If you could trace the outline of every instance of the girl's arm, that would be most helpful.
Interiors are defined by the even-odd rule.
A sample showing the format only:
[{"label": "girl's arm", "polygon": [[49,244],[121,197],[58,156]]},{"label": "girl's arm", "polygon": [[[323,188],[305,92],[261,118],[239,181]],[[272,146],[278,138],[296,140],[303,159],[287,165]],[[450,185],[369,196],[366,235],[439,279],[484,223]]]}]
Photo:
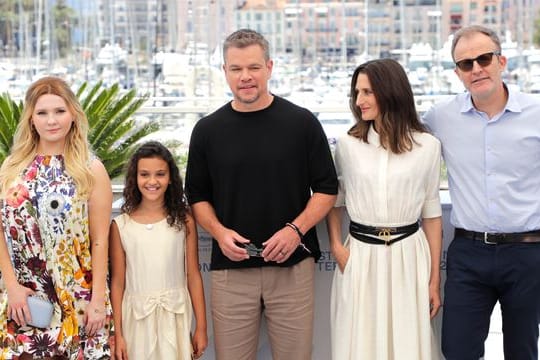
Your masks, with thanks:
[{"label": "girl's arm", "polygon": [[349,250],[343,245],[342,240],[342,213],[345,207],[333,207],[327,215],[326,217],[326,221],[329,238],[330,246],[331,251],[336,261],[341,272],[343,273],[349,257]]},{"label": "girl's arm", "polygon": [[94,184],[89,199],[89,232],[91,245],[92,279],[92,295],[91,300],[87,307],[85,317],[85,323],[87,332],[91,337],[105,325],[106,280],[108,267],[108,236],[112,207],[112,190],[110,180],[103,164],[99,160],[93,159],[91,167],[91,171],[94,177]]},{"label": "girl's arm", "polygon": [[109,254],[111,265],[111,300],[113,311],[113,316],[115,331],[115,353],[116,359],[127,359],[127,349],[124,337],[123,338],[122,317],[122,304],[125,287],[125,280],[126,264],[125,253],[122,245],[118,227],[115,221],[113,221],[110,228],[109,239]]},{"label": "girl's arm", "polygon": [[27,322],[31,320],[30,312],[27,303],[27,297],[33,293],[31,289],[23,286],[18,283],[12,264],[4,234],[4,229],[2,223],[2,218],[0,213],[0,271],[2,275],[2,279],[8,295],[8,304],[7,315],[14,320],[17,324],[25,326]]},{"label": "girl's arm", "polygon": [[188,214],[186,221],[186,227],[187,237],[186,246],[187,276],[188,288],[192,303],[196,324],[195,331],[192,338],[193,349],[195,358],[201,357],[208,344],[206,315],[204,291],[201,274],[199,268],[198,245],[198,237],[196,225],[192,216]]},{"label": "girl's arm", "polygon": [[442,243],[442,217],[436,217],[434,218],[426,218],[422,219],[422,227],[428,241],[431,258],[431,267],[429,285],[430,307],[430,315],[432,319],[438,312],[441,306],[440,291],[440,263]]}]

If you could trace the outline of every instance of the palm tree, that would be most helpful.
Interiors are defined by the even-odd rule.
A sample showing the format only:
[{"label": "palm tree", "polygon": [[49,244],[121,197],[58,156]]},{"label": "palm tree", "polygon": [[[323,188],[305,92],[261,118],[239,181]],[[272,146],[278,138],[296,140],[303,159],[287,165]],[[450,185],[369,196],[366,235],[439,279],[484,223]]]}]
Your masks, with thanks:
[{"label": "palm tree", "polygon": [[[89,124],[89,142],[96,156],[101,159],[111,179],[121,175],[123,167],[141,139],[159,129],[159,125],[155,120],[144,123],[137,123],[133,116],[136,111],[147,101],[147,96],[138,97],[134,89],[122,94],[119,85],[115,84],[108,88],[102,86],[102,82],[98,82],[92,88],[88,88],[88,83],[83,83],[76,93],[88,118]],[[22,100],[18,103],[11,99],[8,93],[0,95],[0,165],[8,154],[12,144],[14,132],[20,117],[23,106]]]},{"label": "palm tree", "polygon": [[6,93],[0,95],[0,164],[2,163],[9,153],[13,140],[14,132],[19,121],[23,105],[22,101],[16,102]]},{"label": "palm tree", "polygon": [[90,130],[89,135],[89,141],[96,154],[103,162],[111,179],[120,175],[125,164],[135,149],[137,142],[146,136],[158,130],[160,125],[156,122],[137,123],[132,115],[147,101],[147,96],[138,97],[134,88],[123,94],[119,94],[121,89],[118,83],[108,88],[102,86],[101,80],[86,93],[87,83],[83,83],[76,93],[88,118]]}]

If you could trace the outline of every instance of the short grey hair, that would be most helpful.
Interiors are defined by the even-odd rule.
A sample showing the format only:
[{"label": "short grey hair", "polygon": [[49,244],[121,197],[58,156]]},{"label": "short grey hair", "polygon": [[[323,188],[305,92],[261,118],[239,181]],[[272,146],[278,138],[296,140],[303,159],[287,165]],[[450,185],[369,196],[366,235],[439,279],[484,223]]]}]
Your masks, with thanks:
[{"label": "short grey hair", "polygon": [[451,54],[454,61],[455,61],[454,52],[458,42],[461,38],[470,36],[476,33],[480,33],[486,35],[492,40],[496,47],[496,51],[501,52],[501,42],[499,37],[494,30],[491,29],[484,26],[478,25],[472,25],[470,26],[464,27],[458,30],[454,35],[451,48]]}]

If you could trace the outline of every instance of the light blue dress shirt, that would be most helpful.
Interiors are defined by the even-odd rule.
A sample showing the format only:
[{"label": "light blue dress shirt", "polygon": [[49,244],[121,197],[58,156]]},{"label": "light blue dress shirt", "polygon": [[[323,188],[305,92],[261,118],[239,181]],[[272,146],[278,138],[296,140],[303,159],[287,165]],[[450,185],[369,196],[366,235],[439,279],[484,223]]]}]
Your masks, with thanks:
[{"label": "light blue dress shirt", "polygon": [[474,109],[470,93],[463,93],[434,105],[424,116],[424,121],[433,133],[442,143],[443,155],[448,171],[450,196],[452,201],[451,221],[454,226],[477,232],[522,232],[540,229],[540,97],[509,90],[508,101],[503,111],[489,120],[487,114]]}]

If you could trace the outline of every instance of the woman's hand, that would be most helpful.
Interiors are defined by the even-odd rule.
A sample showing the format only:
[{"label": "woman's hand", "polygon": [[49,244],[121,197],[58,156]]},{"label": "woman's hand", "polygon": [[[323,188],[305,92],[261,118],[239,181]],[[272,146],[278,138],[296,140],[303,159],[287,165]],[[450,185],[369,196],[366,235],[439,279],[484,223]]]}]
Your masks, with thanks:
[{"label": "woman's hand", "polygon": [[105,309],[105,302],[92,299],[86,308],[84,319],[86,332],[89,336],[93,336],[98,333],[98,331],[104,327],[105,323],[106,316]]},{"label": "woman's hand", "polygon": [[441,302],[439,284],[437,283],[435,284],[430,284],[429,287],[430,312],[430,318],[433,319],[437,314],[441,306]]},{"label": "woman's hand", "polygon": [[334,257],[341,273],[343,273],[349,258],[350,254],[350,250],[344,246],[340,243],[332,247],[331,250]]},{"label": "woman's hand", "polygon": [[19,326],[24,326],[31,320],[31,316],[27,301],[27,297],[34,294],[34,291],[17,283],[11,287],[7,288],[8,300],[8,307],[7,311],[8,317],[15,321]]},{"label": "woman's hand", "polygon": [[194,359],[197,359],[201,357],[207,347],[208,343],[208,339],[206,331],[201,330],[197,328],[196,329],[192,337],[193,355]]}]

